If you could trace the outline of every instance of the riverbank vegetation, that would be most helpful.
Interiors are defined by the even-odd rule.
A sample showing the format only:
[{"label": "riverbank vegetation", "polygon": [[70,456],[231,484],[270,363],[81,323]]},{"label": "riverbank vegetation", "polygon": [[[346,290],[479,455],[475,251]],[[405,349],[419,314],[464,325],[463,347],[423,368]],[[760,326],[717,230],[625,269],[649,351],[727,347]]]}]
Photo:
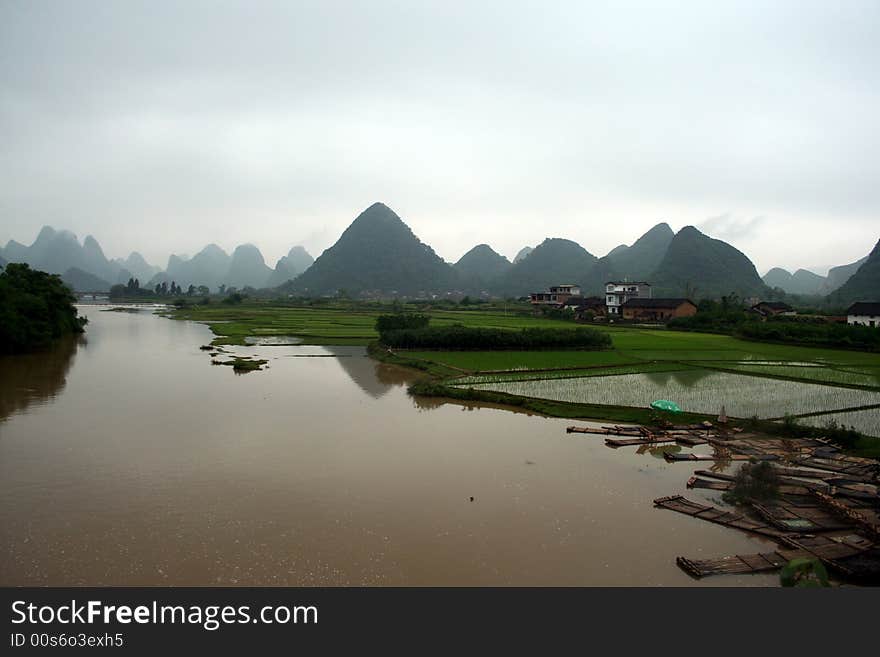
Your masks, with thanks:
[{"label": "riverbank vegetation", "polygon": [[26,264],[9,263],[0,273],[0,353],[19,353],[48,347],[52,342],[64,336],[83,332],[87,319],[79,317],[74,304],[76,300],[70,289],[64,284],[59,276],[32,269]]}]

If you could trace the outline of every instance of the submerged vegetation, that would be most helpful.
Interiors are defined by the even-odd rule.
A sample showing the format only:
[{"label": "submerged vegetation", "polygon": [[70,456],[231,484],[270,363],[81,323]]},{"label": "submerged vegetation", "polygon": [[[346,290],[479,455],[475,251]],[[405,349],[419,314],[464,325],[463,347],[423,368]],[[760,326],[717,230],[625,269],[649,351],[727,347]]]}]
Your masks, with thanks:
[{"label": "submerged vegetation", "polygon": [[59,276],[32,269],[26,264],[14,264],[10,263],[0,273],[0,353],[17,353],[44,348],[62,336],[83,332],[87,319],[79,317],[75,305],[75,297]]}]

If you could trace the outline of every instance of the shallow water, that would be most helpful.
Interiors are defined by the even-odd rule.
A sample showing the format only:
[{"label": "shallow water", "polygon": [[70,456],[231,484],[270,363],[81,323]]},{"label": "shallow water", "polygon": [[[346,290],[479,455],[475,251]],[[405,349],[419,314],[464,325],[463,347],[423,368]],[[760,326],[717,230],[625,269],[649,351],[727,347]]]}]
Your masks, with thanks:
[{"label": "shallow water", "polygon": [[664,463],[660,450],[608,449],[599,437],[564,433],[570,422],[503,410],[412,399],[405,392],[411,373],[372,361],[357,347],[252,346],[229,348],[234,354],[269,358],[269,369],[237,376],[229,367],[210,366],[210,356],[198,348],[213,337],[203,325],[165,319],[148,313],[110,313],[92,305],[81,309],[91,319],[85,341],[66,341],[50,353],[0,359],[0,585],[375,585],[763,585],[777,582],[773,575],[691,579],[674,565],[677,554],[697,558],[770,550],[768,542],[652,506],[653,498],[678,493],[705,500],[716,496],[684,489],[693,466]]}]

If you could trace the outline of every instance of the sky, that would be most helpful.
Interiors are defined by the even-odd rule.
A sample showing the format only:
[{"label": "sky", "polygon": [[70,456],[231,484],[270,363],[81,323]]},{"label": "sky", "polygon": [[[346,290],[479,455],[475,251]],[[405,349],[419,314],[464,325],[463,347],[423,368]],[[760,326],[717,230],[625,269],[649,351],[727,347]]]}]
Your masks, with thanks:
[{"label": "sky", "polygon": [[851,262],[867,254],[880,237],[880,38],[880,3],[873,1],[524,2],[432,1],[297,2],[0,0],[0,244],[11,238],[30,245],[43,224],[95,236],[111,258],[137,250],[163,268],[170,253],[193,254],[212,241],[230,251],[239,243],[255,243],[271,265],[294,244],[303,244],[315,257],[333,243],[352,220],[375,200],[388,204],[443,258],[452,262],[480,242],[509,257],[550,237],[572,238],[598,257],[665,220],[676,230],[691,224],[749,254],[762,274],[772,266],[817,268]]}]

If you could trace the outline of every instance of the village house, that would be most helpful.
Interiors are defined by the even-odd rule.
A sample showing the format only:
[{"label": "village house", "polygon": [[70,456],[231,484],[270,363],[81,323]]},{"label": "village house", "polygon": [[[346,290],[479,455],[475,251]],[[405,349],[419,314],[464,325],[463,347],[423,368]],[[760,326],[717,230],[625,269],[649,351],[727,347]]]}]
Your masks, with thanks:
[{"label": "village house", "polygon": [[578,297],[582,294],[579,286],[575,284],[563,284],[555,286],[549,288],[549,292],[530,293],[530,302],[534,305],[550,305],[563,306],[573,297]]},{"label": "village house", "polygon": [[609,317],[621,316],[621,309],[624,304],[631,299],[637,298],[642,299],[650,299],[652,296],[651,284],[644,282],[617,282],[611,281],[605,283],[605,301],[607,309],[607,313]]},{"label": "village house", "polygon": [[751,306],[751,311],[764,317],[779,316],[795,316],[797,313],[792,307],[785,303],[781,302],[771,302],[763,301]]},{"label": "village house", "polygon": [[688,299],[682,298],[633,298],[625,302],[621,308],[621,315],[623,319],[641,321],[665,321],[677,317],[686,317],[695,315],[697,311],[696,305]]},{"label": "village house", "polygon": [[604,316],[606,312],[606,308],[604,300],[598,297],[571,297],[564,305],[565,308],[574,312],[576,320],[581,321],[592,319],[598,316]]},{"label": "village house", "polygon": [[851,325],[861,325],[873,327],[880,327],[880,302],[855,302],[847,310],[847,323]]}]

